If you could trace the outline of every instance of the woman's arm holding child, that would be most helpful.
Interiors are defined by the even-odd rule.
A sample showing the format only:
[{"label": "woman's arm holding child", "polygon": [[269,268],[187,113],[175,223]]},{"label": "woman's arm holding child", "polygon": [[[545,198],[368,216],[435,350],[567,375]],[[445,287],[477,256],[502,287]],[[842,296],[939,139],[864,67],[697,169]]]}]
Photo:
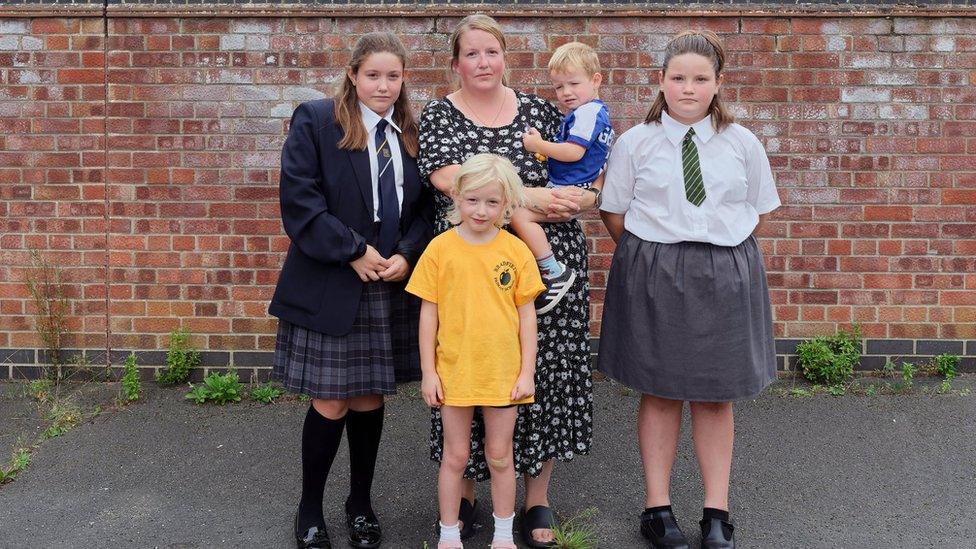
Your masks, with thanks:
[{"label": "woman's arm holding child", "polygon": [[535,394],[535,385],[534,381],[537,350],[537,321],[534,300],[518,307],[519,323],[519,333],[521,349],[521,369],[511,394],[511,398],[514,402]]},{"label": "woman's arm holding child", "polygon": [[419,348],[422,374],[421,391],[425,402],[432,407],[439,407],[443,401],[444,396],[440,380],[435,368],[435,359],[436,339],[438,327],[438,315],[437,304],[423,299],[421,306],[419,326]]}]

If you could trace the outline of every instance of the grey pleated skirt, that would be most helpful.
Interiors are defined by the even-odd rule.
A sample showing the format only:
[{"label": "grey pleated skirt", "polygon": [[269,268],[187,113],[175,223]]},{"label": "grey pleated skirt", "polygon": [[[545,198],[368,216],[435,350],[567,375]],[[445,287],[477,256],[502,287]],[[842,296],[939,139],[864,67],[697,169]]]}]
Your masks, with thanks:
[{"label": "grey pleated skirt", "polygon": [[619,382],[639,392],[667,399],[720,402],[757,396],[775,377],[776,371],[771,308],[762,256],[755,239],[751,236],[737,246],[727,247],[697,242],[668,244],[645,241],[626,231],[615,250],[607,284],[598,357],[598,369]]},{"label": "grey pleated skirt", "polygon": [[365,283],[356,318],[349,334],[341,336],[328,335],[279,319],[272,378],[281,381],[285,388],[292,392],[305,394],[314,398],[343,400],[358,396],[373,394],[396,394],[396,384],[417,380],[421,377],[418,347],[419,299],[403,291],[403,284],[379,281]]}]

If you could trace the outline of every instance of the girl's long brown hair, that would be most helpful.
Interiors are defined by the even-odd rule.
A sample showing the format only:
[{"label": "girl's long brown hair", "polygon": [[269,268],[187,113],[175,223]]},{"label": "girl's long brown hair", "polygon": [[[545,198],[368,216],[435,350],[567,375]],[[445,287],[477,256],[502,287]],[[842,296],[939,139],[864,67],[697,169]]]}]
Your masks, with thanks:
[{"label": "girl's long brown hair", "polygon": [[[342,128],[344,134],[337,147],[346,150],[363,150],[367,148],[368,133],[362,122],[356,91],[348,75],[344,74],[335,98],[335,114],[338,125]],[[407,53],[401,42],[394,34],[387,32],[377,32],[364,35],[356,43],[347,69],[355,75],[365,60],[371,55],[377,53],[390,53],[398,57],[405,70]],[[408,154],[412,157],[416,157],[419,149],[419,129],[411,111],[406,82],[401,83],[400,93],[394,104],[393,120],[401,130],[400,138]]]},{"label": "girl's long brown hair", "polygon": [[[673,57],[688,53],[700,55],[711,61],[715,74],[716,80],[720,77],[724,68],[726,56],[724,46],[721,40],[714,32],[707,30],[688,30],[680,33],[671,40],[665,48],[662,73],[666,75],[669,62]],[[734,116],[722,103],[717,92],[711,102],[707,111],[712,117],[712,125],[719,133],[734,122]],[[645,119],[645,123],[660,122],[662,112],[667,112],[668,108],[663,91],[659,91]]]}]

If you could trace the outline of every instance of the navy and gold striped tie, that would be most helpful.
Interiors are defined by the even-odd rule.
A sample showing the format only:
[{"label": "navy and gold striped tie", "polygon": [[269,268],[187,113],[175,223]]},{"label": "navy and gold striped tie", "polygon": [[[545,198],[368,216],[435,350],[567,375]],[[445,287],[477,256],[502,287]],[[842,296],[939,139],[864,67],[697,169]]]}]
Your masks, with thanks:
[{"label": "navy and gold striped tie", "polygon": [[692,138],[695,133],[693,127],[689,129],[682,141],[682,156],[684,183],[686,196],[689,202],[699,207],[705,198],[705,190],[702,177],[698,150]]},{"label": "navy and gold striped tie", "polygon": [[375,135],[377,161],[379,206],[377,214],[380,220],[380,227],[377,242],[377,249],[383,257],[390,257],[395,247],[399,229],[399,220],[400,214],[395,179],[395,173],[390,145],[386,133],[388,122],[384,118],[377,123]]}]

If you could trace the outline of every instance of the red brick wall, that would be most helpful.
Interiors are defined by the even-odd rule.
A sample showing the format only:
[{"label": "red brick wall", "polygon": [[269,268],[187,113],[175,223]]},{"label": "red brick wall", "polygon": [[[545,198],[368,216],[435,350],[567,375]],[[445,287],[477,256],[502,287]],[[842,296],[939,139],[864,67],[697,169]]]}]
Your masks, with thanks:
[{"label": "red brick wall", "polygon": [[[62,267],[72,298],[70,347],[120,350],[165,348],[169,331],[185,325],[205,350],[245,352],[273,349],[275,320],[265,313],[287,243],[278,219],[277,174],[279,153],[291,111],[300,102],[330,92],[359,33],[394,29],[412,52],[408,80],[416,113],[427,100],[449,92],[447,38],[457,17],[364,18],[125,18],[107,18],[2,18],[0,26],[0,349],[37,348],[25,278],[31,248]],[[731,54],[722,96],[767,146],[784,204],[762,233],[779,337],[789,340],[832,332],[858,321],[868,339],[920,340],[976,340],[976,28],[976,17],[742,17],[646,18],[621,17],[501,18],[509,39],[508,61],[513,85],[551,98],[544,68],[553,47],[576,38],[599,50],[607,79],[602,91],[619,133],[640,121],[655,93],[661,51],[671,34],[690,26],[711,28],[724,37]],[[596,216],[585,221],[591,253],[592,334],[599,335],[602,297],[612,246]]]}]

